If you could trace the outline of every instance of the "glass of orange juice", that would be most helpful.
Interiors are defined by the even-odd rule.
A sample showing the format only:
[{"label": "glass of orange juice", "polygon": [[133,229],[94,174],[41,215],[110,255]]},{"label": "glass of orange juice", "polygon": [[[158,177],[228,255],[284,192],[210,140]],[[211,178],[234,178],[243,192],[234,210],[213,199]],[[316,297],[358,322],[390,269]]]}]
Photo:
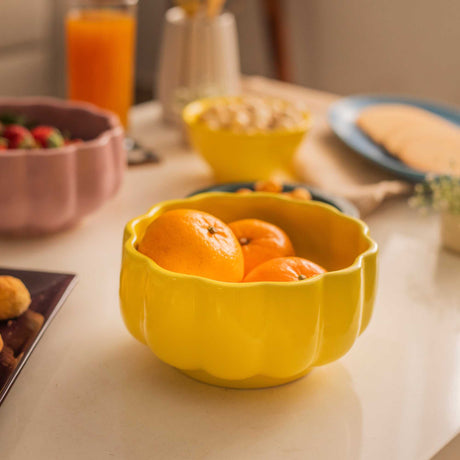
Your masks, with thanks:
[{"label": "glass of orange juice", "polygon": [[137,0],[82,0],[74,2],[69,11],[66,20],[68,79],[69,99],[90,102],[102,108],[110,110],[116,113],[126,128],[128,123],[128,112],[132,103],[133,89],[135,37],[136,33],[136,18]]}]

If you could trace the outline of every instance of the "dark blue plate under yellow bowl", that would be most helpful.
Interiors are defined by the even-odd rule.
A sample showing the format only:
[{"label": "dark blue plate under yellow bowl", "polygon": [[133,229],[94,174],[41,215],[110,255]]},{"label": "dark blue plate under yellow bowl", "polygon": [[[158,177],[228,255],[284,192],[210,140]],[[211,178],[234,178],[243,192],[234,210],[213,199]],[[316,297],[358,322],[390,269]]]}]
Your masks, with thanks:
[{"label": "dark blue plate under yellow bowl", "polygon": [[370,106],[380,104],[405,104],[414,106],[428,111],[460,126],[460,110],[456,108],[421,99],[400,96],[382,95],[357,95],[341,99],[330,107],[328,115],[330,126],[335,133],[342,141],[359,154],[369,160],[407,180],[417,182],[425,180],[426,173],[413,169],[394,157],[385,149],[371,140],[356,124],[356,120],[362,110]]},{"label": "dark blue plate under yellow bowl", "polygon": [[[303,184],[284,184],[283,189],[284,192],[288,192],[300,187],[308,190],[311,194],[313,200],[319,201],[331,205],[348,216],[359,218],[359,211],[352,203],[345,199],[340,197],[334,196]],[[254,190],[255,182],[237,182],[233,183],[220,184],[197,190],[190,194],[189,197],[200,193],[211,192],[235,192],[239,189],[246,188]]]}]

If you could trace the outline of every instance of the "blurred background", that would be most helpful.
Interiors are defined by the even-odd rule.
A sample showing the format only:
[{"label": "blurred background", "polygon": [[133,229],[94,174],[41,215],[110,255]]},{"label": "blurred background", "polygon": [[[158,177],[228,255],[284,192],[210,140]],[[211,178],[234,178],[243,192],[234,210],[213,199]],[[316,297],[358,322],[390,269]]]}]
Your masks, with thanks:
[{"label": "blurred background", "polygon": [[[460,103],[460,54],[457,47],[460,42],[460,2],[455,0],[390,0],[384,2],[371,2],[367,0],[349,0],[345,2],[317,0],[231,0],[227,7],[236,15],[240,45],[242,72],[246,74],[270,76],[314,88],[340,94],[374,92],[399,93],[441,100],[452,103]],[[68,0],[0,0],[0,95],[24,95],[37,94],[65,96],[64,15],[68,5]],[[164,0],[139,0],[136,82],[136,102],[153,98],[153,82],[157,74],[159,48],[164,12],[173,2]]]}]

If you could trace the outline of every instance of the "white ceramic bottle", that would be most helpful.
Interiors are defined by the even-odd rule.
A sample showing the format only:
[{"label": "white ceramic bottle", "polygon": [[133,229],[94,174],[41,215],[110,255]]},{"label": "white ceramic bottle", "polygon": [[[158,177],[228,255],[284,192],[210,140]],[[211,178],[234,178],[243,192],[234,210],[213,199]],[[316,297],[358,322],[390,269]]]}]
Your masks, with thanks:
[{"label": "white ceramic bottle", "polygon": [[240,90],[240,66],[238,44],[235,19],[231,13],[225,12],[211,19],[205,15],[188,17],[180,7],[170,8],[166,13],[156,93],[163,107],[164,120],[176,123],[181,123],[181,111],[186,104],[198,98],[222,95],[238,94]]}]

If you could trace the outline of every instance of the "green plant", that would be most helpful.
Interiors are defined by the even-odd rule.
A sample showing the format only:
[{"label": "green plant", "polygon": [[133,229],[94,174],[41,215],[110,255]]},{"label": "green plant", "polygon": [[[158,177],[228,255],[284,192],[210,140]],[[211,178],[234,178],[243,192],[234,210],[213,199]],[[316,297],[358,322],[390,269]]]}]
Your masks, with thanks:
[{"label": "green plant", "polygon": [[410,198],[409,202],[411,206],[424,210],[429,210],[442,211],[460,215],[460,176],[431,176],[424,182],[416,185],[414,196]]}]

